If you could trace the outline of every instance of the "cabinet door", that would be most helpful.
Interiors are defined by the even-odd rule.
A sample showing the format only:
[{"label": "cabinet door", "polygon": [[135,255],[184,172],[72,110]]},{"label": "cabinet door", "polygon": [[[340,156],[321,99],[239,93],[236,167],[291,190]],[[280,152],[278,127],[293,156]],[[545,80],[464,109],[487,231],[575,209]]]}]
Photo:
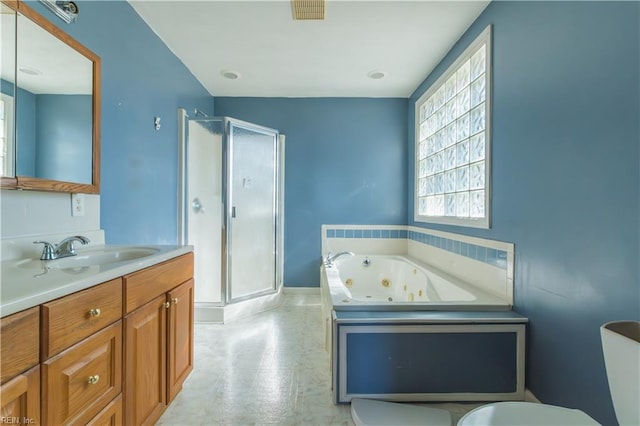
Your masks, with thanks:
[{"label": "cabinet door", "polygon": [[194,344],[193,340],[194,332],[193,326],[194,314],[194,282],[192,278],[168,293],[168,300],[171,304],[168,314],[168,401],[169,404],[181,389],[184,381],[193,369],[193,352]]},{"label": "cabinet door", "polygon": [[0,415],[3,423],[26,424],[30,424],[35,425],[40,424],[40,368],[39,365],[24,373],[19,375],[1,386],[0,391],[1,411]]},{"label": "cabinet door", "polygon": [[125,317],[125,349],[124,424],[131,426],[155,423],[165,409],[166,401],[166,309],[165,304],[166,296],[162,295],[154,299]]}]

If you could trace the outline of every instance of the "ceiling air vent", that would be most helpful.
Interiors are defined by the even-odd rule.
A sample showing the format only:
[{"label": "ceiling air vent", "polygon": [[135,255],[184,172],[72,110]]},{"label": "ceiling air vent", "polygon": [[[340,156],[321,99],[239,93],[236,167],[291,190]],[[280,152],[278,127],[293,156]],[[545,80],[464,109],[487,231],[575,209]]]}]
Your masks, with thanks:
[{"label": "ceiling air vent", "polygon": [[324,20],[325,14],[325,0],[292,0],[292,7],[294,20]]}]

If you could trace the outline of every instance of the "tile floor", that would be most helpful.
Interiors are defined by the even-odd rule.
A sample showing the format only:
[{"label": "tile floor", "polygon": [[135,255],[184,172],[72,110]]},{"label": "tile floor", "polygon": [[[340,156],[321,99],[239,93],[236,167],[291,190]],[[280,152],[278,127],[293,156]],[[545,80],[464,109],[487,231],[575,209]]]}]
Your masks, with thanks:
[{"label": "tile floor", "polygon": [[[332,401],[329,356],[324,347],[319,294],[285,293],[279,308],[223,325],[213,324],[195,324],[195,367],[180,393],[159,420],[158,425],[284,425],[322,426],[333,425],[353,425],[349,405],[334,405]],[[448,409],[456,422],[463,414],[479,404],[432,404],[431,406]]]}]

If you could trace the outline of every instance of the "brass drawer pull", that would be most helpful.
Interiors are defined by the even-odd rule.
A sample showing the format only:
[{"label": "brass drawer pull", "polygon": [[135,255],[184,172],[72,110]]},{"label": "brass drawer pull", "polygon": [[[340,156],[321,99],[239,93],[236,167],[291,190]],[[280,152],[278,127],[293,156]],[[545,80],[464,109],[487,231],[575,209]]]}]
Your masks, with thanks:
[{"label": "brass drawer pull", "polygon": [[172,298],[172,302],[174,305],[178,304],[178,298]]},{"label": "brass drawer pull", "polygon": [[171,305],[170,302],[167,302],[163,303],[163,306],[167,309],[169,309],[170,305]]},{"label": "brass drawer pull", "polygon": [[89,312],[88,311],[90,317],[96,317],[100,316],[101,312],[102,311],[98,308],[93,308],[95,309],[90,309]]},{"label": "brass drawer pull", "polygon": [[97,384],[100,378],[100,376],[98,375],[92,375],[94,376],[90,376],[87,380],[87,383],[90,384]]}]

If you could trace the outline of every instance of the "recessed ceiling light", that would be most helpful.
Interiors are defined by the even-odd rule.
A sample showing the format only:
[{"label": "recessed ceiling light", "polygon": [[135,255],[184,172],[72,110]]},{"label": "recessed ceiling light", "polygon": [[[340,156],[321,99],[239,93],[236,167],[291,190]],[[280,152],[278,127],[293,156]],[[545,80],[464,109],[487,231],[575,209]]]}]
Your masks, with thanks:
[{"label": "recessed ceiling light", "polygon": [[36,76],[37,75],[41,75],[43,74],[41,70],[32,67],[24,66],[26,67],[21,67],[20,66],[19,71],[25,74]]},{"label": "recessed ceiling light", "polygon": [[221,71],[221,73],[222,76],[228,79],[234,80],[239,79],[241,75],[237,72],[230,70],[225,70]]},{"label": "recessed ceiling light", "polygon": [[376,80],[384,78],[386,75],[385,71],[375,70],[368,73],[368,78]]}]

